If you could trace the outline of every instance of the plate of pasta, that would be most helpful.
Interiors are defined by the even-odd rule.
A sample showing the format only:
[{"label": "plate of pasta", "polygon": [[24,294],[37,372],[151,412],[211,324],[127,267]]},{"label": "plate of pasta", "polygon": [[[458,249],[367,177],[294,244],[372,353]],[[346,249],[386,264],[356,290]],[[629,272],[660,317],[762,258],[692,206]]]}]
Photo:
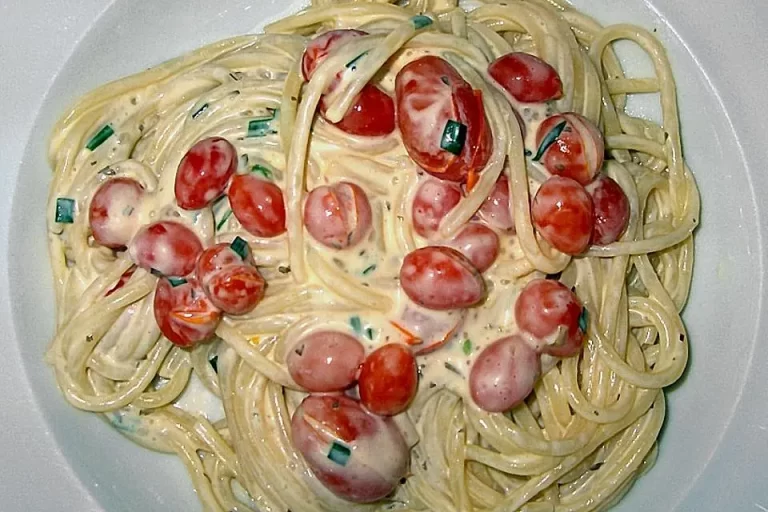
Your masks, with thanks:
[{"label": "plate of pasta", "polygon": [[[768,9],[745,5],[741,39],[728,36],[738,16],[725,12],[718,27],[689,1],[458,0],[262,2],[231,1],[83,4],[83,16],[57,28],[68,42],[48,56],[54,68],[36,70],[42,84],[19,92],[9,119],[29,116],[29,138],[7,144],[20,161],[4,178],[15,191],[1,239],[7,244],[3,322],[8,322],[12,387],[4,446],[35,445],[1,476],[8,507],[28,510],[385,511],[767,510],[768,495],[756,476],[768,469],[766,382],[762,236],[768,224],[757,201],[768,189],[758,164],[767,156],[759,136],[762,76],[742,49],[766,37],[756,29]],[[31,476],[55,482],[50,493],[38,497]]]}]

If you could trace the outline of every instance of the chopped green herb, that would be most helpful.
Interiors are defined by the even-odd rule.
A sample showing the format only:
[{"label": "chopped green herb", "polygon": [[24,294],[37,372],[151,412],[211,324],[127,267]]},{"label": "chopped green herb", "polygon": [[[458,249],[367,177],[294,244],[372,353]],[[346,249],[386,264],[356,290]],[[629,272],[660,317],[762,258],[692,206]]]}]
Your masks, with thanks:
[{"label": "chopped green herb", "polygon": [[371,265],[367,267],[362,271],[362,275],[365,276],[369,275],[371,273],[376,270],[377,266],[376,264],[371,264]]},{"label": "chopped green herb", "polygon": [[472,352],[473,348],[472,343],[470,339],[465,339],[462,343],[462,350],[465,355],[470,355]]},{"label": "chopped green herb", "polygon": [[275,119],[278,113],[278,109],[267,109],[271,111],[271,116],[252,120],[248,123],[247,137],[263,137],[270,134],[274,134],[278,133],[277,130],[272,127],[272,123]]},{"label": "chopped green herb", "polygon": [[228,209],[224,214],[217,224],[216,227],[216,231],[220,231],[222,229],[226,222],[232,214],[232,210]]},{"label": "chopped green herb", "polygon": [[361,320],[359,316],[354,316],[350,317],[350,324],[352,328],[356,334],[361,334],[362,332],[362,324]]},{"label": "chopped green herb", "polygon": [[56,199],[55,221],[58,223],[74,223],[75,206],[76,204],[74,199],[62,197]]},{"label": "chopped green herb", "polygon": [[357,62],[367,54],[370,52],[366,51],[365,51],[348,62],[345,67],[349,69],[355,70]]},{"label": "chopped green herb", "polygon": [[588,322],[589,316],[587,309],[584,307],[578,319],[578,321],[579,327],[582,332],[586,332],[588,326]]},{"label": "chopped green herb", "polygon": [[103,127],[87,142],[86,147],[88,150],[92,151],[99,147],[105,141],[115,133],[111,125],[108,124]]},{"label": "chopped green herb", "polygon": [[550,146],[555,143],[560,135],[567,125],[567,121],[563,121],[554,127],[553,127],[551,131],[545,135],[538,149],[536,154],[533,158],[534,161],[539,161]]},{"label": "chopped green herb", "polygon": [[187,283],[187,280],[183,278],[169,277],[168,280],[172,287],[176,287]]},{"label": "chopped green herb", "polygon": [[373,328],[369,327],[367,327],[365,331],[366,336],[369,340],[373,341],[374,339],[374,332]]},{"label": "chopped green herb", "polygon": [[218,373],[218,356],[216,355],[209,360],[209,362],[212,367],[214,371]]},{"label": "chopped green herb", "polygon": [[533,153],[528,149],[526,149],[524,150],[524,154],[527,158],[528,157],[532,156]]},{"label": "chopped green herb", "polygon": [[209,106],[208,103],[205,103],[199,108],[191,115],[192,119],[196,119],[198,117],[207,110]]},{"label": "chopped green herb", "polygon": [[418,15],[411,18],[411,21],[414,26],[416,30],[423,28],[432,24],[433,22],[431,18],[427,16],[423,15]]},{"label": "chopped green herb", "polygon": [[230,244],[231,249],[235,252],[244,260],[248,257],[250,250],[248,243],[241,237],[237,236]]},{"label": "chopped green herb", "polygon": [[446,124],[443,132],[440,145],[441,149],[445,150],[453,154],[458,155],[460,154],[463,148],[466,138],[467,126],[454,120],[449,120]]},{"label": "chopped green herb", "polygon": [[334,441],[331,446],[330,450],[327,456],[330,460],[341,466],[346,466],[351,455],[351,450],[346,446],[336,441]]},{"label": "chopped green herb", "polygon": [[251,172],[255,173],[260,174],[264,177],[269,180],[273,180],[273,174],[271,170],[264,166],[257,164],[252,167]]}]

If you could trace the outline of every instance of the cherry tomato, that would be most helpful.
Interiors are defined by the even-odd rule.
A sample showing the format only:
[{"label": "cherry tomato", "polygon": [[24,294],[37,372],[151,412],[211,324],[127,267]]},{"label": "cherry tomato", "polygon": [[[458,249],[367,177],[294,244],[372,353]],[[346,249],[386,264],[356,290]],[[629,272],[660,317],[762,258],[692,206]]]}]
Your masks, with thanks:
[{"label": "cherry tomato", "polygon": [[567,113],[551,116],[540,124],[536,136],[537,147],[541,147],[542,142],[550,133],[555,134],[554,130],[558,130],[562,125],[562,130],[552,144],[548,146],[541,157],[541,161],[548,171],[553,174],[573,179],[584,185],[588,184],[601,169],[604,157],[604,140],[602,134],[596,126],[586,118],[576,113]]},{"label": "cherry tomato", "polygon": [[131,266],[129,269],[124,272],[116,283],[105,293],[105,297],[106,297],[119,290],[128,282],[135,272],[136,268],[135,266]]},{"label": "cherry tomato", "polygon": [[[404,145],[411,158],[428,173],[445,180],[460,182],[466,181],[468,173],[481,171],[490,157],[493,143],[490,130],[486,122],[482,99],[450,64],[437,56],[425,56],[409,63],[398,72],[395,85],[397,118]],[[450,150],[440,147],[449,121],[463,125],[465,131],[464,144],[453,146]]]},{"label": "cherry tomato", "polygon": [[237,168],[238,160],[237,152],[233,145],[225,139],[218,137],[212,137],[197,142],[188,151],[182,159],[176,173],[175,186],[175,195],[178,205],[185,210],[193,210],[202,209],[218,197],[223,194],[227,184]]},{"label": "cherry tomato", "polygon": [[[514,311],[517,324],[520,329],[531,334],[543,342],[539,351],[558,357],[568,357],[578,354],[583,346],[584,334],[582,327],[584,308],[577,296],[563,284],[556,280],[536,279],[528,283],[517,298]],[[566,329],[565,337],[561,340],[556,339],[560,326]]]},{"label": "cherry tomato", "polygon": [[296,410],[292,418],[291,433],[293,444],[302,455],[318,480],[333,493],[342,498],[353,502],[364,503],[377,501],[393,491],[401,478],[405,476],[409,460],[409,450],[401,433],[391,418],[380,417],[366,412],[358,402],[345,396],[309,395]]},{"label": "cherry tomato", "polygon": [[413,346],[414,355],[422,355],[432,352],[445,345],[463,325],[466,315],[464,310],[435,311],[427,309],[411,303],[407,303],[402,313],[397,320],[389,323],[400,333],[405,336],[405,342]]},{"label": "cherry tomato", "polygon": [[146,226],[140,230],[130,243],[129,252],[134,262],[139,266],[147,270],[155,270],[167,276],[185,276],[194,270],[196,261],[203,249],[200,239],[191,229],[180,223],[172,221],[160,221]]},{"label": "cherry tomato", "polygon": [[289,372],[296,383],[311,392],[323,392],[340,391],[349,387],[354,383],[358,371],[365,357],[365,352],[361,343],[351,335],[336,331],[321,331],[312,333],[299,340],[289,353],[286,359]]},{"label": "cherry tomato", "polygon": [[488,71],[490,76],[497,82],[513,97],[520,102],[545,102],[562,97],[562,83],[556,70],[543,60],[531,54],[520,52],[513,52],[500,57],[490,64]]},{"label": "cherry tomato", "polygon": [[453,248],[429,246],[414,251],[405,256],[400,272],[400,283],[407,296],[417,304],[429,309],[439,310],[460,309],[469,307],[481,301],[485,295],[485,284],[480,274],[470,261]]},{"label": "cherry tomato", "polygon": [[592,200],[594,208],[594,226],[592,234],[592,244],[606,245],[617,241],[625,231],[629,222],[630,210],[629,200],[621,187],[610,177],[601,174],[590,184],[586,188]]},{"label": "cherry tomato", "polygon": [[372,219],[372,210],[367,196],[364,190],[356,184],[348,182],[340,182],[335,184],[319,186],[309,193],[304,206],[304,223],[310,235],[316,240],[326,246],[337,249],[344,249],[355,245],[362,241],[371,229]]},{"label": "cherry tomato", "polygon": [[453,239],[445,244],[457,250],[469,260],[479,272],[483,272],[489,268],[494,262],[498,256],[500,243],[498,235],[491,229],[482,224],[476,223],[469,223],[459,231],[459,232]]},{"label": "cherry tomato", "polygon": [[[395,127],[395,113],[394,102],[390,96],[374,85],[366,84],[340,122],[334,123],[336,127],[347,133],[364,136],[382,136],[391,133]],[[302,58],[302,72],[305,80],[309,80],[317,67],[333,49],[339,47],[353,39],[367,34],[366,32],[351,29],[329,31],[313,39],[308,45]],[[324,117],[327,105],[322,97],[319,105],[320,111]],[[330,92],[337,86],[339,73],[336,79],[325,92]]]},{"label": "cherry tomato", "polygon": [[254,235],[262,237],[275,237],[286,231],[286,214],[283,195],[279,187],[273,183],[259,178],[251,174],[246,175],[236,175],[232,180],[228,193],[230,203],[233,213],[245,230]]},{"label": "cherry tomato", "polygon": [[531,392],[541,370],[539,356],[525,341],[522,337],[515,335],[494,342],[488,346],[479,354],[470,371],[469,382],[470,393],[474,402],[482,409],[491,412],[504,412],[522,403]]},{"label": "cherry tomato", "polygon": [[418,381],[417,368],[415,359],[409,348],[401,344],[386,344],[369,354],[362,367],[358,380],[358,386],[361,403],[370,411],[378,415],[389,416],[398,414],[406,409],[415,395]]},{"label": "cherry tomato", "polygon": [[89,211],[89,222],[94,239],[98,244],[114,249],[121,249],[125,247],[136,232],[139,226],[138,211],[144,196],[144,189],[138,182],[129,178],[119,177],[108,180],[97,189],[91,201]]},{"label": "cherry tomato", "polygon": [[497,181],[491,192],[478,211],[480,218],[490,226],[503,231],[514,231],[515,227],[514,222],[514,215],[510,198],[508,179],[506,176],[502,175]]},{"label": "cherry tomato", "polygon": [[413,200],[412,209],[413,226],[416,233],[425,238],[429,238],[436,233],[442,220],[460,201],[462,196],[460,188],[456,185],[447,181],[428,179],[418,187]]},{"label": "cherry tomato", "polygon": [[160,278],[157,283],[154,299],[154,313],[157,324],[165,337],[178,346],[188,348],[212,338],[220,319],[220,310],[214,306],[200,286],[196,279],[190,278],[181,284],[175,286],[166,278]]},{"label": "cherry tomato", "polygon": [[221,243],[208,248],[199,256],[196,268],[196,275],[204,290],[214,305],[226,313],[232,315],[241,315],[252,311],[264,296],[266,282],[253,264],[253,260],[249,253],[245,260],[231,248],[229,244]]},{"label": "cherry tomato", "polygon": [[582,253],[587,247],[591,236],[594,222],[593,217],[593,206],[589,195],[579,183],[569,178],[555,176],[549,179],[540,187],[535,196],[532,204],[531,211],[534,225],[544,239],[554,247],[562,252],[573,255]]}]

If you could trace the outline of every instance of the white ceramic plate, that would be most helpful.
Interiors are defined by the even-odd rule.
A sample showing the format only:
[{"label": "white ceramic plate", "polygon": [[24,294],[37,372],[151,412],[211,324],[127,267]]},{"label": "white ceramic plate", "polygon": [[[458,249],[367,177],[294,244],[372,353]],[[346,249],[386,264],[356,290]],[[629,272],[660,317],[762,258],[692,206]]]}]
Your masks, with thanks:
[{"label": "white ceramic plate", "polygon": [[[50,372],[41,359],[52,330],[52,302],[43,215],[49,177],[44,148],[54,119],[80,94],[101,83],[144,68],[208,42],[247,31],[296,6],[279,0],[242,0],[137,2],[129,0],[29,0],[3,3],[0,14],[0,185],[8,198],[0,203],[0,325],[3,357],[0,372],[0,504],[2,510],[112,511],[199,510],[199,506],[179,460],[151,453],[129,443],[95,417],[71,409],[59,395]],[[768,232],[768,218],[761,207],[768,188],[765,118],[768,69],[761,54],[768,43],[768,4],[755,1],[704,2],[698,0],[580,0],[575,2],[605,22],[633,22],[657,31],[669,48],[679,87],[686,155],[703,194],[703,214],[698,236],[693,292],[685,316],[690,333],[692,355],[688,373],[669,395],[669,411],[657,466],[636,485],[618,510],[768,510],[768,399],[768,351],[764,291],[766,254],[761,240]]]}]

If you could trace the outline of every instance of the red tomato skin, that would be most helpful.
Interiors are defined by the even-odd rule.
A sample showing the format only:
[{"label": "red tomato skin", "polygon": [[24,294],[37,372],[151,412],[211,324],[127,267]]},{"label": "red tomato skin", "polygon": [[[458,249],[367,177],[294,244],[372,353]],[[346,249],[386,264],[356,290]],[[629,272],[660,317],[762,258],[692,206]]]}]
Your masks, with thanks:
[{"label": "red tomato skin", "polygon": [[94,240],[101,245],[114,249],[122,249],[128,244],[138,227],[138,221],[137,209],[144,197],[144,189],[138,182],[130,178],[118,177],[106,181],[96,190],[89,207],[89,223]]},{"label": "red tomato skin", "polygon": [[370,231],[372,223],[372,210],[366,193],[362,188],[352,182],[340,182],[335,184],[319,186],[309,193],[305,202],[303,219],[307,230],[314,239],[325,246],[340,250],[355,246],[363,240]]},{"label": "red tomato skin", "polygon": [[460,201],[462,196],[461,189],[456,184],[446,181],[431,179],[427,179],[420,185],[415,194],[412,205],[412,218],[414,231],[422,237],[430,238],[438,231],[441,221]]},{"label": "red tomato skin", "polygon": [[[345,132],[353,135],[374,137],[387,135],[393,132],[395,128],[395,108],[393,99],[385,92],[374,85],[366,84],[361,91],[342,119],[335,126]],[[320,108],[321,114],[325,116],[326,105],[324,99],[321,98]]]},{"label": "red tomato skin", "polygon": [[460,252],[448,247],[429,246],[416,250],[405,256],[400,272],[400,283],[403,290],[409,298],[417,304],[426,308],[436,310],[462,309],[477,304],[485,297],[485,284],[478,270]]},{"label": "red tomato skin", "polygon": [[255,266],[254,262],[249,249],[248,257],[244,260],[231,248],[230,244],[224,243],[219,243],[205,249],[198,258],[195,271],[197,278],[204,287],[213,275],[217,272],[229,266],[246,264]]},{"label": "red tomato skin", "polygon": [[159,278],[157,284],[153,303],[155,320],[163,335],[173,343],[183,348],[190,348],[202,342],[208,341],[212,338],[220,319],[220,311],[211,302],[197,281],[193,278],[189,278],[186,283],[174,287],[167,278]]},{"label": "red tomato skin", "polygon": [[256,268],[249,250],[248,255],[244,261],[227,243],[220,243],[205,249],[198,259],[195,271],[197,279],[213,304],[225,313],[232,315],[242,315],[252,311],[264,296],[266,282]]},{"label": "red tomato skin", "polygon": [[566,122],[565,127],[553,144],[548,147],[541,158],[541,162],[551,174],[573,179],[584,185],[590,183],[601,169],[604,157],[604,142],[603,135],[595,125],[585,117],[575,113],[565,113],[552,116],[541,123],[536,134],[536,143],[538,147],[549,132],[561,123]]},{"label": "red tomato skin", "polygon": [[[556,357],[570,357],[579,353],[583,345],[585,333],[580,329],[579,320],[584,309],[581,302],[575,294],[558,280],[536,279],[528,283],[517,298],[514,311],[517,324],[520,329],[542,340],[540,351]],[[565,327],[567,332],[564,340],[559,344],[545,344],[543,340],[550,338],[556,334],[559,326]]]},{"label": "red tomato skin", "polygon": [[513,97],[518,101],[527,103],[538,102],[544,102],[560,98],[562,94],[562,82],[556,70],[543,60],[531,54],[520,52],[513,52],[499,57],[490,65],[488,71],[490,76],[497,82]]},{"label": "red tomato skin", "polygon": [[608,176],[601,174],[585,188],[591,197],[594,208],[594,226],[592,234],[592,243],[598,245],[606,245],[617,241],[625,231],[629,223],[630,211],[629,200],[620,185]]},{"label": "red tomato skin", "polygon": [[228,194],[230,203],[233,213],[244,229],[255,236],[271,238],[286,232],[286,214],[284,200],[281,189],[273,183],[259,178],[254,175],[247,175],[237,175],[232,179]]},{"label": "red tomato skin", "polygon": [[132,266],[127,270],[125,271],[114,285],[105,293],[105,297],[106,297],[114,293],[120,289],[128,282],[129,282],[136,270],[136,266]]},{"label": "red tomato skin", "polygon": [[531,211],[534,225],[544,239],[561,252],[572,255],[582,254],[588,246],[593,227],[593,206],[589,195],[579,183],[571,179],[556,176],[550,178],[540,187],[535,196],[532,204]]},{"label": "red tomato skin", "polygon": [[314,71],[322,62],[333,49],[344,44],[352,39],[362,36],[367,35],[367,32],[354,29],[340,29],[326,32],[316,37],[309,42],[302,57],[302,74],[305,81],[309,81]]},{"label": "red tomato skin", "polygon": [[192,230],[179,222],[171,221],[159,221],[144,227],[136,235],[130,243],[129,252],[135,263],[146,270],[155,270],[166,276],[186,276],[194,270],[197,259],[203,250],[201,241]]},{"label": "red tomato skin", "polygon": [[502,175],[497,181],[488,197],[478,211],[479,218],[490,226],[502,231],[511,232],[515,232],[514,217],[509,190],[508,178]]},{"label": "red tomato skin", "polygon": [[[393,491],[402,477],[406,475],[409,459],[409,450],[398,428],[391,419],[370,414],[355,400],[341,395],[309,395],[302,403],[293,415],[291,423],[291,436],[293,444],[302,455],[315,476],[325,487],[338,496],[351,502],[366,503],[380,500]],[[334,442],[340,443],[349,449],[350,455],[344,466],[329,460],[328,454]]]},{"label": "red tomato skin", "polygon": [[494,231],[482,224],[473,222],[468,224],[459,231],[455,237],[446,244],[448,246],[457,250],[469,260],[479,272],[484,272],[493,265],[498,256],[500,246],[499,237]]},{"label": "red tomato skin", "polygon": [[351,335],[336,331],[319,331],[308,335],[299,340],[286,357],[286,361],[290,375],[296,383],[311,392],[326,392],[341,391],[350,387],[356,379],[359,369],[365,358],[365,351],[361,343]]},{"label": "red tomato skin", "polygon": [[418,380],[417,368],[415,359],[409,348],[401,344],[386,344],[369,354],[362,366],[358,380],[358,386],[361,403],[372,413],[383,416],[390,416],[398,414],[406,410],[416,393]]},{"label": "red tomato skin", "polygon": [[[470,172],[478,172],[485,166],[491,154],[493,142],[485,117],[482,99],[450,64],[437,56],[425,56],[409,63],[398,72],[395,85],[397,121],[406,150],[415,163],[428,173],[441,179],[463,183]],[[467,132],[464,146],[458,156],[440,147],[443,132],[449,119],[464,124]],[[442,105],[437,114],[431,115],[435,110],[432,106],[437,100]]]},{"label": "red tomato skin", "polygon": [[489,412],[504,412],[522,403],[531,392],[541,370],[539,356],[518,334],[496,341],[484,348],[474,362],[470,371],[469,382],[470,394],[475,404]]},{"label": "red tomato skin", "polygon": [[188,151],[182,159],[176,173],[175,186],[175,195],[178,205],[184,210],[197,210],[205,207],[218,197],[223,194],[230,179],[236,171],[238,163],[237,151],[231,143],[222,137],[212,137],[197,142]]}]

